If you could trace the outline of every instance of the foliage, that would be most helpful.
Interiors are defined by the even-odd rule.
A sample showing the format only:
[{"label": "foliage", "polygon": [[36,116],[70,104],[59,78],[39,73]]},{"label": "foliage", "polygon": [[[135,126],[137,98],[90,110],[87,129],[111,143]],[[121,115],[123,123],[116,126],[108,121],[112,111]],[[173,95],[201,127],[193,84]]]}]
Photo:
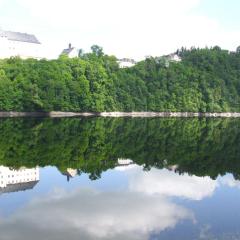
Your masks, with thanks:
[{"label": "foliage", "polygon": [[182,62],[170,62],[169,66],[162,58],[149,58],[136,64],[134,67],[122,69],[119,68],[116,57],[105,55],[101,47],[94,45],[91,53],[80,53],[78,58],[69,59],[66,55],[56,60],[39,60],[30,59],[24,60],[17,58],[6,59],[0,61],[0,111],[74,111],[78,112],[89,111],[95,112],[108,111],[178,111],[201,112],[213,112],[240,111],[240,59],[239,48],[234,52],[229,52],[218,47],[201,49],[194,48],[187,50],[183,48],[176,52],[182,57]]}]

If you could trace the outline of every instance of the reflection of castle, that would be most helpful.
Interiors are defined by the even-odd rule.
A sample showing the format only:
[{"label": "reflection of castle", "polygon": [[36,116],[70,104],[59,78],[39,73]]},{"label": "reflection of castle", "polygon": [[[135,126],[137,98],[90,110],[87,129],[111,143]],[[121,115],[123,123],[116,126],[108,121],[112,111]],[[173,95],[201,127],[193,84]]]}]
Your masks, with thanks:
[{"label": "reflection of castle", "polygon": [[134,164],[134,162],[130,159],[126,159],[118,158],[118,161],[116,165],[117,166],[121,167],[122,166],[128,166]]},{"label": "reflection of castle", "polygon": [[74,177],[75,177],[75,176],[80,174],[80,171],[76,169],[68,168],[67,168],[65,172],[61,173],[66,176],[67,176],[67,181],[71,180],[69,179]]},{"label": "reflection of castle", "polygon": [[168,169],[168,170],[176,172],[177,171],[179,166],[177,164],[173,165],[171,165],[169,164],[167,159],[165,159],[164,158],[163,163],[164,168]]},{"label": "reflection of castle", "polygon": [[30,189],[34,188],[34,186],[38,183],[39,179],[39,169],[38,167],[30,169],[26,168],[21,168],[17,170],[8,168],[9,167],[0,166],[0,193],[14,192],[27,190]]}]

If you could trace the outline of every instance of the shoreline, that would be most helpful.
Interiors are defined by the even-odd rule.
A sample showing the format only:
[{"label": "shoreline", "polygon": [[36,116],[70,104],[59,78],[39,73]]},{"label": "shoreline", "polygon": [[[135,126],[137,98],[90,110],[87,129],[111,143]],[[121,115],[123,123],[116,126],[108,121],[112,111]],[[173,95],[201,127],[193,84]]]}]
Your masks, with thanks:
[{"label": "shoreline", "polygon": [[201,117],[218,118],[216,117],[225,118],[240,118],[240,112],[226,112],[222,113],[212,112],[200,113],[202,112],[98,112],[63,112],[59,111],[43,112],[20,112],[10,111],[8,112],[0,112],[0,118],[24,117],[48,117],[52,118],[71,117],[126,117],[139,117],[143,118],[152,117]]}]

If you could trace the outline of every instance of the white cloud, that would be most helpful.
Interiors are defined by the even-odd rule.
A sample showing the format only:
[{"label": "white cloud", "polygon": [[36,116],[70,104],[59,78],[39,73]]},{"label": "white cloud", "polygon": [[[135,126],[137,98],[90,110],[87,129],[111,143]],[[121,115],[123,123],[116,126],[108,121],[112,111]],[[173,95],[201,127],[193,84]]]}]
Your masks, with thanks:
[{"label": "white cloud", "polygon": [[147,239],[152,232],[159,232],[167,228],[173,227],[181,220],[188,219],[194,221],[193,215],[189,210],[172,203],[164,197],[156,196],[149,196],[140,193],[122,192],[99,192],[92,190],[76,190],[73,192],[54,192],[50,195],[40,200],[34,201],[9,218],[4,220],[0,220],[0,224],[1,240],[14,239],[33,239],[37,240],[44,239],[52,240],[63,239],[141,239]]},{"label": "white cloud", "polygon": [[46,46],[47,51],[51,55],[55,55],[61,52],[62,48],[71,42],[78,47],[87,48],[94,44],[98,44],[104,47],[106,53],[114,54],[120,57],[130,57],[141,58],[147,55],[159,55],[175,51],[178,48],[185,46],[189,47],[194,46],[219,45],[226,48],[235,49],[235,41],[240,38],[240,31],[233,32],[222,27],[217,20],[210,17],[194,14],[193,10],[197,9],[202,0],[130,0],[101,0],[90,0],[86,1],[82,0],[33,0],[16,0],[18,4],[19,12],[23,11],[27,13],[25,21],[23,16],[15,19],[16,27],[20,30],[24,28],[37,34],[40,39]]},{"label": "white cloud", "polygon": [[129,171],[129,187],[131,191],[140,192],[150,194],[159,194],[163,196],[177,197],[181,197],[194,200],[200,200],[206,197],[211,196],[218,185],[217,181],[212,180],[210,177],[204,177],[190,176],[187,174],[180,175],[166,169],[161,170],[153,169],[149,172],[142,173],[137,167],[134,171]]}]

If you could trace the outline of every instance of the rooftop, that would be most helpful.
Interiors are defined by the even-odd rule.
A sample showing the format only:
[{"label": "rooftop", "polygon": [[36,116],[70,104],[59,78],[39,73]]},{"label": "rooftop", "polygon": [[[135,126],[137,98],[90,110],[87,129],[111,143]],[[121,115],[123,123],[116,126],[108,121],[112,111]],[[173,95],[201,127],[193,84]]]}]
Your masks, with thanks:
[{"label": "rooftop", "polygon": [[67,48],[69,49],[64,49],[62,52],[62,54],[64,54],[68,55],[74,48]]},{"label": "rooftop", "polygon": [[68,48],[64,49],[61,54],[68,55],[74,50],[77,48],[73,47],[72,46],[70,42]]},{"label": "rooftop", "polygon": [[40,43],[36,37],[35,35],[24,33],[8,31],[5,31],[1,30],[0,33],[0,37],[5,37],[9,40],[15,41],[26,42],[31,43],[40,44]]}]

